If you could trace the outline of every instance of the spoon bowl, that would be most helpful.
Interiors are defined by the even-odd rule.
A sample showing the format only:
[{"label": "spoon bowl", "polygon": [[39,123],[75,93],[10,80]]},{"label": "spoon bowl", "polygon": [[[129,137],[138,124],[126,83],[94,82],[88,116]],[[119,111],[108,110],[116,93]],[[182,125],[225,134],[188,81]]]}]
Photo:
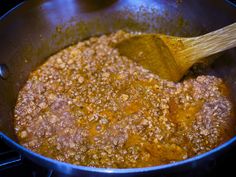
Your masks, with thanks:
[{"label": "spoon bowl", "polygon": [[121,55],[125,56],[132,60],[133,60],[145,68],[160,76],[161,78],[172,81],[176,82],[180,80],[186,73],[192,65],[207,57],[234,47],[236,46],[236,22],[230,25],[213,32],[200,36],[196,37],[186,38],[170,36],[159,34],[147,34],[135,35],[127,39],[122,41],[115,46],[119,51]]}]

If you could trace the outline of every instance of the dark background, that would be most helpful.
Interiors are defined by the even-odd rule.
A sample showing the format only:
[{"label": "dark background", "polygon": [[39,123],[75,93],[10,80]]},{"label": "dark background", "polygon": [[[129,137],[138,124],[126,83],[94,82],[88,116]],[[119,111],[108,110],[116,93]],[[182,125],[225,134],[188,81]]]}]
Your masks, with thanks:
[{"label": "dark background", "polygon": [[236,7],[236,0],[225,0],[227,1]]},{"label": "dark background", "polygon": [[0,0],[0,16],[1,16],[9,10],[24,0]]}]

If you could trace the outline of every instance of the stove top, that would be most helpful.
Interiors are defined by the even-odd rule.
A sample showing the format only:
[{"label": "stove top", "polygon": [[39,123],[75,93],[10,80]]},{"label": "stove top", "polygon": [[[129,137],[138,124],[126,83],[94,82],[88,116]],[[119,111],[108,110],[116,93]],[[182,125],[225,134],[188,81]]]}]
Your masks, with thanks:
[{"label": "stove top", "polygon": [[46,169],[34,163],[20,154],[16,151],[9,147],[0,137],[0,177],[51,177],[53,176],[52,171]]},{"label": "stove top", "polygon": [[[28,159],[18,152],[14,150],[6,144],[2,138],[0,136],[0,177],[55,177],[62,176],[64,177],[66,175],[61,175],[58,173],[52,170],[47,169],[34,163]],[[219,160],[214,162],[210,168],[210,169],[214,169],[209,171],[208,171],[206,175],[203,175],[206,177],[212,177],[223,176],[232,177],[236,176],[235,172],[236,166],[236,149],[232,149],[227,155],[228,156],[223,156]],[[0,16],[1,16],[9,10],[21,2],[23,1],[21,0],[0,0]],[[193,177],[195,176],[193,173]],[[203,176],[199,176],[199,177],[203,177]]]}]

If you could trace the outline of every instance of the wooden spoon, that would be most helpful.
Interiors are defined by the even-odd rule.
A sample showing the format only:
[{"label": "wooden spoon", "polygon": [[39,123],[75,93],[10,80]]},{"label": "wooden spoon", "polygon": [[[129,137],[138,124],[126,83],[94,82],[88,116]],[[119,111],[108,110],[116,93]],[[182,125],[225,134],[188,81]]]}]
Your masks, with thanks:
[{"label": "wooden spoon", "polygon": [[161,78],[173,81],[179,81],[192,65],[198,62],[202,59],[209,56],[226,50],[232,48],[236,46],[236,22],[230,25],[213,32],[201,36],[188,38],[170,36],[159,34],[148,34],[136,35],[122,41],[115,46],[119,51],[121,55],[126,56],[131,59],[143,66],[144,68],[148,69],[161,77]]}]

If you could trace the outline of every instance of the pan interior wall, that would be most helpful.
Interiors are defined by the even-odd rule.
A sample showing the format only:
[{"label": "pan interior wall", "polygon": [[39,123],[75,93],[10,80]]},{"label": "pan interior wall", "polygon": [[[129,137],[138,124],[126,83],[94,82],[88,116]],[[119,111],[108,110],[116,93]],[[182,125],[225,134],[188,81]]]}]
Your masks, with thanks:
[{"label": "pan interior wall", "polygon": [[[9,14],[0,21],[0,64],[5,64],[9,70],[9,76],[5,79],[0,78],[0,131],[12,138],[16,140],[13,123],[13,113],[18,93],[26,81],[31,71],[44,62],[47,57],[68,46],[91,36],[97,36],[103,34],[107,34],[122,29],[126,31],[137,31],[153,33],[157,32],[180,36],[196,36],[216,29],[234,22],[236,18],[235,9],[223,1],[216,2],[212,0],[207,1],[203,0],[196,1],[192,0],[181,2],[174,0],[166,2],[159,0],[155,1],[151,0],[143,1],[139,0],[135,1],[113,1],[102,6],[89,8],[91,4],[85,4],[80,1],[69,1],[65,3],[61,0],[52,0],[48,1],[37,0],[24,3]],[[210,73],[224,78],[227,83],[230,87],[233,94],[236,89],[235,78],[236,72],[236,51],[234,49],[227,52],[218,59],[212,66],[213,72]],[[236,100],[236,96],[232,95],[232,101]]]}]

